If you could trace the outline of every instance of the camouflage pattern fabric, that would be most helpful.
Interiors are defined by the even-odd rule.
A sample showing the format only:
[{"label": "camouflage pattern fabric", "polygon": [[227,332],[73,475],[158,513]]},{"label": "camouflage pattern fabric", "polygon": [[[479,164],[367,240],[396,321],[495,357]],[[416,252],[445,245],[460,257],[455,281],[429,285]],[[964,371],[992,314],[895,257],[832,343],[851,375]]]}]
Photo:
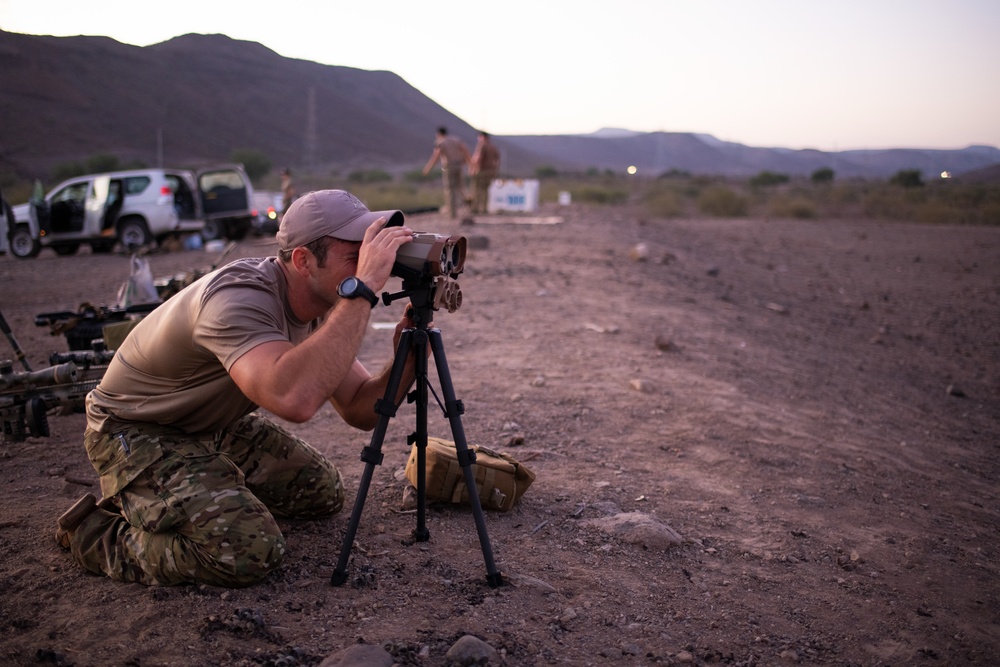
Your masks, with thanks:
[{"label": "camouflage pattern fabric", "polygon": [[102,492],[118,502],[120,514],[98,508],[71,535],[71,553],[87,571],[124,581],[155,585],[198,583],[230,587],[245,586],[259,581],[280,564],[286,545],[274,517],[318,518],[331,515],[343,508],[344,490],[340,472],[314,448],[262,416],[253,414],[240,419],[219,435],[201,438],[158,425],[135,425],[120,433],[101,434],[87,429],[84,442],[91,461],[100,476]]}]

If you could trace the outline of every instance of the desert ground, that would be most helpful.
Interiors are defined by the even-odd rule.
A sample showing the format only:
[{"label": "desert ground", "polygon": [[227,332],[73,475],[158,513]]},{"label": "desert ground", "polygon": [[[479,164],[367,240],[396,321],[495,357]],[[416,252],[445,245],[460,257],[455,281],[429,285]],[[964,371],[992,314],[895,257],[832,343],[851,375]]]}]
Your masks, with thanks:
[{"label": "desert ground", "polygon": [[[416,413],[406,404],[390,423],[342,587],[330,584],[364,466],[358,457],[371,436],[344,426],[329,408],[307,423],[287,425],[338,464],[347,481],[348,506],[328,521],[281,522],[289,547],[281,568],[261,584],[234,590],[202,586],[147,588],[86,574],[53,541],[56,518],[82,495],[99,489],[82,447],[83,415],[51,416],[51,436],[0,444],[0,663],[7,665],[229,666],[334,664],[346,648],[372,646],[366,664],[449,665],[448,653],[465,634],[483,640],[492,665],[987,665],[1000,663],[1000,228],[934,226],[849,220],[655,220],[632,208],[546,205],[533,216],[489,216],[466,225],[432,213],[409,219],[418,230],[465,235],[471,242],[459,311],[436,313],[468,440],[506,452],[531,468],[538,477],[512,512],[485,512],[491,547],[505,584],[491,589],[472,513],[467,506],[432,504],[428,510],[429,542],[413,541],[414,518],[402,473]],[[0,307],[32,365],[40,367],[67,343],[33,321],[38,312],[77,309],[82,302],[113,304],[130,265],[125,254],[60,256],[47,249],[34,261],[0,257]],[[202,249],[148,254],[156,277],[208,266],[217,258]],[[391,329],[373,326],[361,352],[362,361],[377,369],[391,359]],[[273,254],[273,238],[244,239],[230,257]],[[450,438],[449,424],[435,404],[429,411],[430,434]],[[403,304],[375,308],[372,325],[398,321]]]}]

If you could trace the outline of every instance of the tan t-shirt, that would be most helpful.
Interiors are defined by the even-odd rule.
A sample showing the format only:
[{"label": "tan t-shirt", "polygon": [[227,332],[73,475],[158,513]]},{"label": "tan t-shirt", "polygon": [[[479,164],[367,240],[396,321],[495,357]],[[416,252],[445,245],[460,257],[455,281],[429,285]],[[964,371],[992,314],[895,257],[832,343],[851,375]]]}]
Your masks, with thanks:
[{"label": "tan t-shirt", "polygon": [[165,302],[138,323],[116,353],[100,384],[87,397],[88,426],[97,431],[116,432],[135,422],[169,425],[190,433],[215,433],[256,408],[231,379],[227,371],[239,357],[262,343],[280,340],[301,343],[319,323],[297,321],[287,304],[287,283],[277,257],[262,259],[240,259],[209,274]]},{"label": "tan t-shirt", "polygon": [[472,160],[477,169],[479,174],[494,174],[498,171],[500,163],[500,157],[498,149],[492,143],[482,142],[477,148]]},{"label": "tan t-shirt", "polygon": [[446,136],[439,141],[438,146],[440,150],[442,169],[448,169],[449,167],[456,168],[460,168],[465,164],[467,153],[460,139],[450,136]]}]

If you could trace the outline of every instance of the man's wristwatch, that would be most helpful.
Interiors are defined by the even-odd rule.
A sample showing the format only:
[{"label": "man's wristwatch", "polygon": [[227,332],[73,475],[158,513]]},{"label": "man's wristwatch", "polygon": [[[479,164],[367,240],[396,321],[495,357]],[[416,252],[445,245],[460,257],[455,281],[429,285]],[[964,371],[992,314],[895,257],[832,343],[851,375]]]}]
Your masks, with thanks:
[{"label": "man's wristwatch", "polygon": [[370,304],[373,309],[378,304],[378,297],[371,289],[355,276],[351,276],[342,281],[338,287],[338,294],[341,298],[350,299],[361,297],[365,298]]}]

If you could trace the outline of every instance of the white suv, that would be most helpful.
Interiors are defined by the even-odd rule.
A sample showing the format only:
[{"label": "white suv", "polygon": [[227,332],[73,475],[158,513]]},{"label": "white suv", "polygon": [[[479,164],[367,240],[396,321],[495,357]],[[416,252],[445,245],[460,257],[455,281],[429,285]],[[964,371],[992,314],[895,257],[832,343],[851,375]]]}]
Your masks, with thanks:
[{"label": "white suv", "polygon": [[252,186],[242,167],[235,165],[220,165],[196,172],[170,169],[145,169],[80,176],[60,183],[43,198],[35,197],[30,203],[13,207],[14,221],[7,220],[7,229],[0,229],[13,255],[20,258],[34,258],[43,247],[50,247],[59,255],[73,255],[83,243],[89,244],[94,252],[110,252],[118,242],[127,247],[144,245],[186,232],[199,232],[206,241],[224,237],[239,240],[252,228]]}]

